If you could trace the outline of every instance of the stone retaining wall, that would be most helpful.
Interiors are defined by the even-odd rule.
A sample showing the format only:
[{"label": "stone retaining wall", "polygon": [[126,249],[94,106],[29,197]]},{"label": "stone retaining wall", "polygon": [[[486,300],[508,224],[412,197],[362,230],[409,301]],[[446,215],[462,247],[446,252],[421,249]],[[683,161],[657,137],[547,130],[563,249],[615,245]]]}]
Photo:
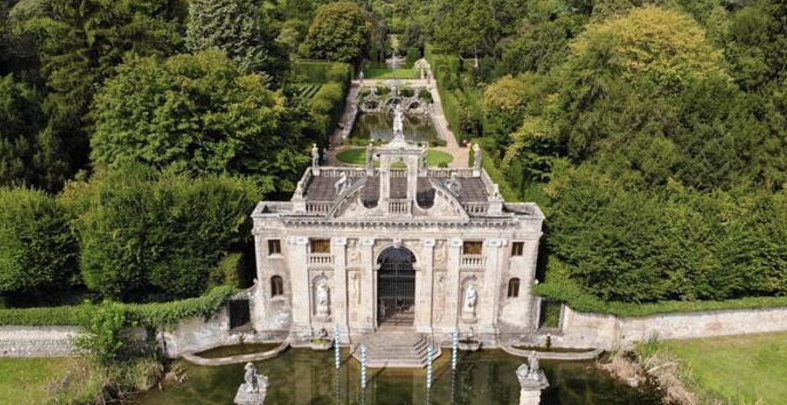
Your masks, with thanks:
[{"label": "stone retaining wall", "polygon": [[73,350],[73,340],[78,333],[78,328],[74,327],[39,327],[17,326],[0,326],[0,356],[17,357],[48,357],[67,356],[71,354]]},{"label": "stone retaining wall", "polygon": [[787,331],[787,308],[776,308],[714,311],[656,315],[638,318],[620,318],[608,315],[578,312],[564,306],[561,322],[561,332],[550,337],[555,347],[572,347],[612,349],[618,347],[630,347],[634,342],[643,341],[654,335],[661,340],[699,338],[721,336]]}]

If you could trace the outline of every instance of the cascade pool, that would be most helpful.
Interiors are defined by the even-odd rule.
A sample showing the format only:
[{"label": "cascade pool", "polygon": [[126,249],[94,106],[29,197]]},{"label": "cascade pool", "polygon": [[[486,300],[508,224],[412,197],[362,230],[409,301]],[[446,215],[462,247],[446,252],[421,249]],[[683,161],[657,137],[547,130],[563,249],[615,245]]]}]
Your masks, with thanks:
[{"label": "cascade pool", "polygon": [[[349,357],[347,349],[342,351],[342,366],[338,373],[333,366],[333,351],[317,352],[306,349],[291,349],[276,358],[255,363],[260,373],[268,377],[270,383],[265,405],[401,405],[405,404],[466,405],[515,405],[519,403],[519,385],[515,373],[516,368],[526,361],[497,350],[484,350],[472,353],[461,353],[457,372],[453,373],[450,366],[450,349],[444,349],[443,354],[435,363],[435,379],[431,392],[427,396],[424,370],[369,369],[369,384],[363,393],[360,388],[360,364]],[[635,390],[610,377],[596,367],[593,362],[554,362],[542,361],[542,366],[552,386],[542,393],[542,405],[656,405],[662,403],[659,394],[648,390]],[[133,399],[129,404],[148,405],[230,405],[243,378],[243,364],[217,367],[203,367],[184,364],[188,374],[184,384],[163,390],[154,390]],[[238,354],[238,348],[225,348],[212,351],[205,356],[217,356],[224,352]]]},{"label": "cascade pool", "polygon": [[[368,139],[374,141],[388,142],[393,138],[392,115],[385,113],[363,113],[358,116],[350,134],[350,138],[363,139]],[[427,116],[411,116],[405,115],[403,125],[403,133],[406,140],[416,143],[425,143],[437,139],[437,133],[435,129],[432,125],[431,119]]]}]

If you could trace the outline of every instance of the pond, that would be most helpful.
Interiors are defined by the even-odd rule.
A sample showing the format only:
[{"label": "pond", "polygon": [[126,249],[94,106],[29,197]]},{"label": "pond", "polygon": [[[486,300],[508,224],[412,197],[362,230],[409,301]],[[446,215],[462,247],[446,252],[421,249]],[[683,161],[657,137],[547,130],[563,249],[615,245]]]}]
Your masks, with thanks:
[{"label": "pond", "polygon": [[[359,114],[350,134],[350,138],[376,140],[387,142],[391,140],[393,136],[393,115],[385,113],[366,113]],[[426,116],[404,115],[403,132],[406,140],[416,143],[426,143],[438,139],[436,131],[432,124],[430,117]]]},{"label": "pond", "polygon": [[[458,369],[454,374],[450,367],[450,350],[443,350],[443,356],[435,362],[435,378],[432,390],[427,396],[425,385],[425,370],[369,369],[369,382],[366,390],[361,392],[359,379],[360,367],[357,361],[348,358],[347,350],[342,351],[342,366],[338,374],[333,367],[333,351],[317,352],[306,349],[291,349],[276,358],[255,363],[260,373],[268,376],[270,384],[265,405],[352,405],[359,404],[382,405],[422,404],[481,405],[517,405],[519,400],[519,385],[515,373],[516,368],[526,361],[497,350],[484,350],[473,353],[461,353]],[[606,375],[591,362],[541,362],[551,386],[541,394],[543,405],[655,405],[663,403],[655,392],[635,390]],[[232,403],[237,389],[243,378],[243,364],[208,368],[184,364],[188,374],[186,381],[181,385],[161,391],[155,390],[135,399],[130,403],[142,405],[228,405]]]}]

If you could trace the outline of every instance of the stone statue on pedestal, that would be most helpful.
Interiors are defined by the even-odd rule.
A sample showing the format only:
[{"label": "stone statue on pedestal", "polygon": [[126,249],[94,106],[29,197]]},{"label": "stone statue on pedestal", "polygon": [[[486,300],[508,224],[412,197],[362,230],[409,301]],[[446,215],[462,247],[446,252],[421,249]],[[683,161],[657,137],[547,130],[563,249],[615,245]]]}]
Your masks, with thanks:
[{"label": "stone statue on pedestal", "polygon": [[315,142],[311,151],[312,157],[312,168],[317,168],[319,164],[319,149]]},{"label": "stone statue on pedestal", "polygon": [[244,383],[240,385],[235,398],[234,403],[238,405],[263,405],[267,391],[268,385],[268,380],[266,376],[258,374],[255,366],[251,363],[247,363],[244,368],[245,369],[244,378]]},{"label": "stone statue on pedestal", "polygon": [[482,159],[483,159],[481,150],[480,145],[476,143],[476,144],[473,145],[474,157],[474,168],[478,168],[482,167]]}]

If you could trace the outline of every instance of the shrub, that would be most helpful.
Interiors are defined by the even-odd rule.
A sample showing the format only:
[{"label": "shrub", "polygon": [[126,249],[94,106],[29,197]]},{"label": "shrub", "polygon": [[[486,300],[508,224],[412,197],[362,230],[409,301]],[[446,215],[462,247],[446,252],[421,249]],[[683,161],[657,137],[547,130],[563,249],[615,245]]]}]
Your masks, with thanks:
[{"label": "shrub", "polygon": [[400,95],[404,96],[405,97],[410,97],[414,96],[415,92],[416,91],[412,88],[408,87],[404,87],[400,89]]},{"label": "shrub", "polygon": [[447,141],[442,139],[434,139],[429,141],[429,146],[432,147],[446,147],[447,145]]},{"label": "shrub", "polygon": [[94,307],[90,306],[83,314],[84,316],[80,323],[82,331],[75,342],[76,349],[100,365],[110,365],[125,360],[128,347],[126,343],[126,330],[129,325],[127,311],[123,304],[114,302],[106,302]]},{"label": "shrub", "polygon": [[377,86],[376,89],[376,93],[379,95],[386,95],[390,93],[391,91],[390,87],[386,86]]},{"label": "shrub", "polygon": [[235,287],[243,287],[247,282],[248,278],[245,269],[245,262],[241,253],[231,253],[222,259],[211,271],[209,275],[209,285],[212,286],[227,285]]},{"label": "shrub", "polygon": [[313,61],[303,60],[296,60],[292,66],[293,81],[300,83],[320,83],[322,84],[330,82],[348,83],[351,76],[352,69],[349,64],[340,62]]},{"label": "shrub", "polygon": [[77,267],[78,245],[69,228],[67,211],[58,201],[40,191],[20,187],[16,188],[0,188],[0,294],[16,292],[40,295],[66,289],[75,284],[79,284]]},{"label": "shrub", "polygon": [[419,48],[414,46],[413,47],[409,47],[407,51],[406,62],[407,60],[408,65],[411,65],[421,58],[421,52]]}]

